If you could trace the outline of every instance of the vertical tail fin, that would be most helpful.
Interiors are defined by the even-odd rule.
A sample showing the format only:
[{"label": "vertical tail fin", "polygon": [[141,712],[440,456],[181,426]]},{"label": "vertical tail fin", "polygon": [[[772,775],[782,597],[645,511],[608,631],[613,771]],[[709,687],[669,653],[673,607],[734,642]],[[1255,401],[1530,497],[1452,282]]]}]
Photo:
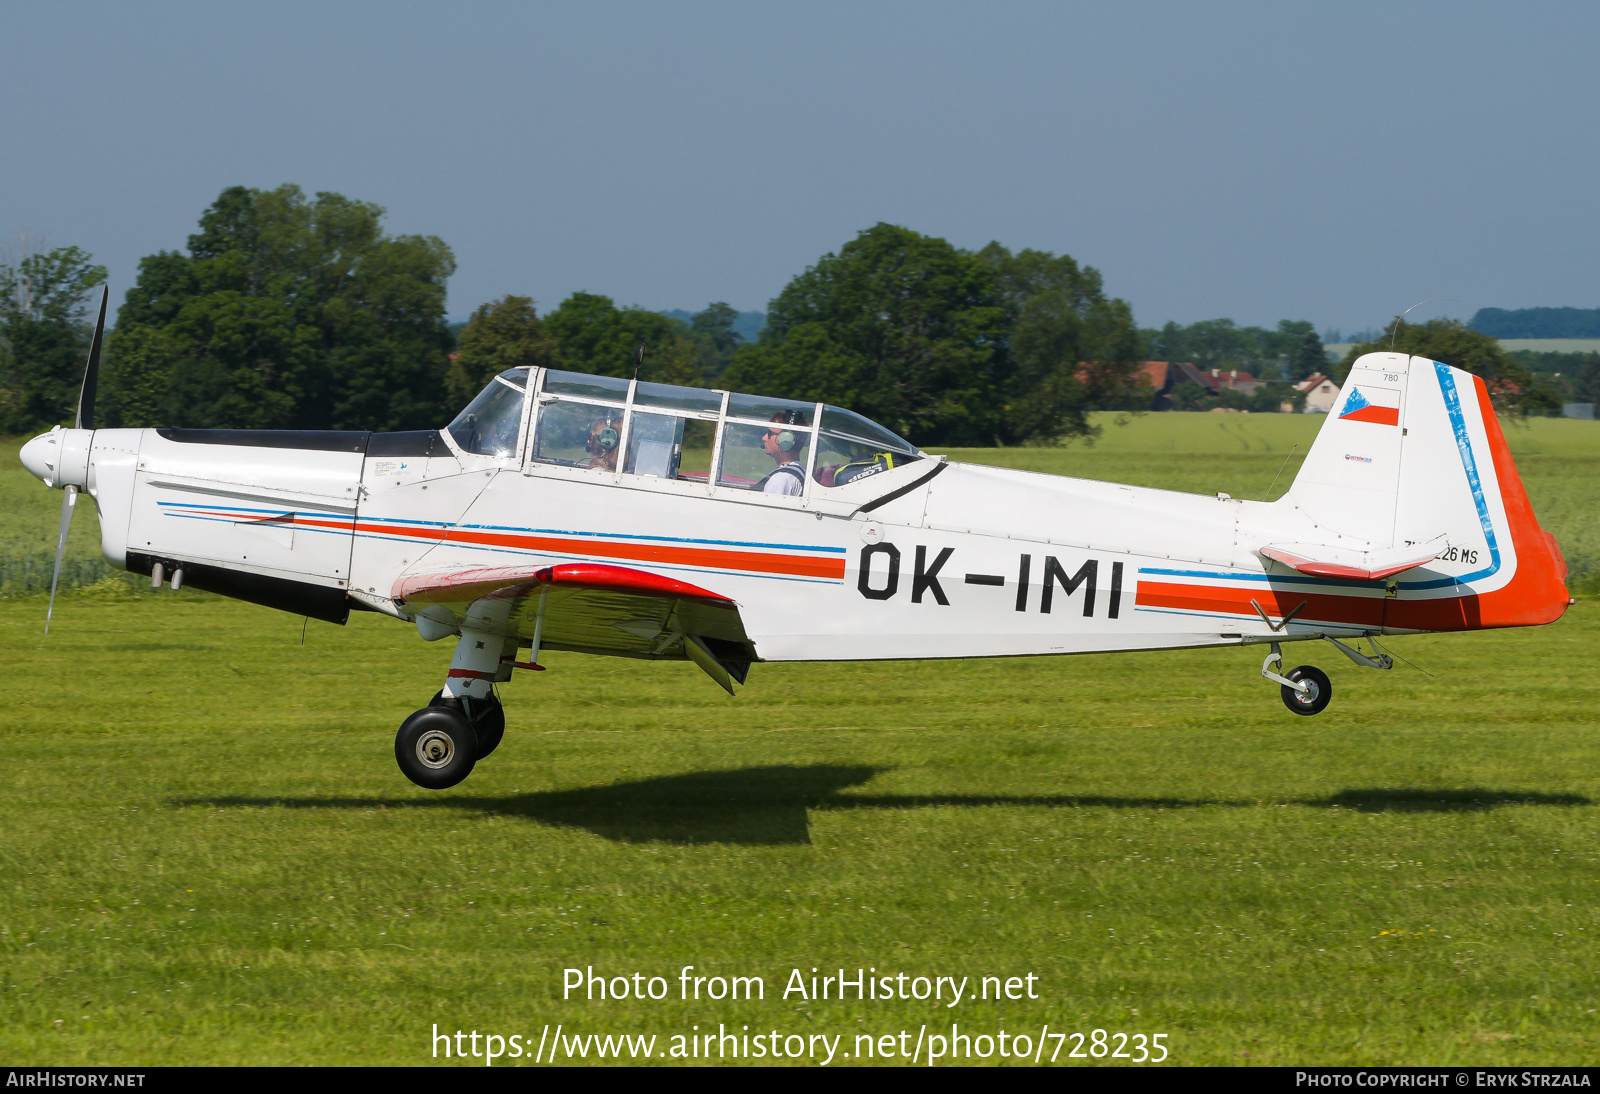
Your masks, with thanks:
[{"label": "vertical tail fin", "polygon": [[1358,360],[1286,499],[1311,519],[1329,546],[1375,552],[1402,552],[1417,545],[1440,544],[1438,558],[1390,578],[1384,625],[1388,628],[1430,630],[1529,625],[1554,621],[1569,602],[1564,585],[1565,567],[1553,538],[1539,527],[1482,380],[1452,366],[1398,354],[1369,354]]},{"label": "vertical tail fin", "polygon": [[1397,546],[1395,522],[1406,427],[1400,422],[1412,370],[1404,354],[1367,354],[1355,363],[1342,389],[1339,403],[1327,416],[1286,498],[1316,524],[1331,546],[1379,552]]}]

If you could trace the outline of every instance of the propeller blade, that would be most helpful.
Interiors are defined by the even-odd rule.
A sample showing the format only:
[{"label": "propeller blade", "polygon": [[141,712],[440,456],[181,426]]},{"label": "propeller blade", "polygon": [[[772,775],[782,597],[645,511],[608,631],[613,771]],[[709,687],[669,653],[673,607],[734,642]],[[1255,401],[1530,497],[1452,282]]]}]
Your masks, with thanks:
[{"label": "propeller blade", "polygon": [[99,313],[89,352],[75,423],[76,428],[92,429],[98,381],[98,374],[109,294],[109,286],[104,286]]},{"label": "propeller blade", "polygon": [[64,497],[59,526],[58,542],[45,630],[45,634],[48,635],[65,546],[73,517],[78,490],[76,486],[69,485],[64,488]]}]

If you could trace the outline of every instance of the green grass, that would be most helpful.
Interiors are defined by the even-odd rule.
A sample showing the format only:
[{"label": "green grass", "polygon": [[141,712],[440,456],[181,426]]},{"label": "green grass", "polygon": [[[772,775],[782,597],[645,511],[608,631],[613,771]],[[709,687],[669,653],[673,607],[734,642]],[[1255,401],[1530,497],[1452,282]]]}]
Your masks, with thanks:
[{"label": "green grass", "polygon": [[[1392,646],[1425,669],[1382,674],[1297,646],[1334,677],[1335,702],[1317,719],[1293,717],[1257,673],[1259,656],[1240,650],[951,663],[756,666],[741,697],[730,701],[691,666],[548,655],[551,672],[522,675],[505,689],[511,728],[502,747],[456,790],[428,794],[405,783],[391,758],[394,726],[437,687],[450,651],[371,614],[340,628],[303,621],[232,601],[107,585],[63,599],[51,638],[41,639],[42,597],[0,600],[0,639],[10,680],[0,818],[0,1053],[17,1064],[430,1063],[430,1027],[529,1034],[560,1021],[568,1032],[688,1033],[692,1025],[853,1037],[959,1022],[964,1032],[1106,1029],[1167,1034],[1174,1063],[1589,1063],[1597,1053],[1600,772],[1593,663],[1600,605],[1584,601],[1547,629],[1399,639]],[[983,454],[1083,474],[1260,497],[1293,437],[1244,437],[1283,447],[1229,452],[1203,415],[1167,417],[1201,436],[1170,454],[1116,443]],[[966,976],[1037,974],[1039,999],[961,1004],[781,999],[791,968]],[[676,978],[684,964],[704,975],[763,975],[768,998],[752,1003],[562,1001],[562,968]],[[1553,499],[1592,497],[1596,456],[1579,450],[1518,455],[1543,520]],[[0,457],[0,499],[53,535],[55,494],[17,500]]]}]

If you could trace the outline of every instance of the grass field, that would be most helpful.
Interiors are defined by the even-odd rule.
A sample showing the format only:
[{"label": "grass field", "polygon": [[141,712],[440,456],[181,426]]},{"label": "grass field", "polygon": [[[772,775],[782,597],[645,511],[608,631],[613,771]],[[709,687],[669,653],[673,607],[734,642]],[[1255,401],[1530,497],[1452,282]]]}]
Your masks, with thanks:
[{"label": "grass field", "polygon": [[[392,762],[393,728],[437,687],[449,650],[370,614],[339,628],[302,620],[204,595],[143,592],[113,580],[63,598],[47,641],[40,596],[0,600],[10,710],[0,849],[0,1055],[12,1063],[432,1063],[431,1026],[539,1038],[540,1032],[657,1034],[658,1053],[693,1027],[836,1036],[854,1064],[857,1035],[960,1031],[1165,1033],[1172,1063],[1592,1063],[1599,1045],[1600,766],[1594,664],[1600,605],[1586,599],[1548,629],[1395,640],[1393,647],[1423,668],[1381,674],[1318,654],[1338,693],[1324,716],[1297,719],[1257,675],[1259,655],[1241,650],[939,664],[757,665],[739,699],[729,700],[690,666],[548,655],[552,670],[507,686],[508,738],[462,787],[436,794],[411,788]],[[1261,498],[1292,444],[1301,442],[1273,495],[1290,479],[1315,422],[1278,416],[1157,415],[1109,429],[1096,446],[959,453],[961,458]],[[1589,423],[1539,422],[1510,436],[1540,516],[1573,558],[1599,555],[1600,433]],[[931,976],[1037,976],[1035,1000],[928,1002],[782,999],[791,968]],[[6,551],[53,534],[57,496],[18,476],[0,455]],[[665,977],[673,995],[663,1002],[562,1000],[562,969]],[[681,966],[706,976],[762,975],[765,1001],[677,1002]],[[95,550],[91,509],[73,531],[79,558]]]}]

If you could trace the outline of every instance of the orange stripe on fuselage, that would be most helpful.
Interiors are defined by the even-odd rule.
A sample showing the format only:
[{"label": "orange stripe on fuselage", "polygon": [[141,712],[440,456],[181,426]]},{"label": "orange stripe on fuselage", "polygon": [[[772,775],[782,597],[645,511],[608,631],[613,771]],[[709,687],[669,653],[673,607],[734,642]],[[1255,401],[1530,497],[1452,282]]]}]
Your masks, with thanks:
[{"label": "orange stripe on fuselage", "polygon": [[[843,558],[820,558],[722,549],[607,541],[452,528],[409,527],[356,522],[356,533],[375,533],[446,542],[517,548],[524,550],[751,572],[843,580],[846,566]],[[322,523],[297,517],[297,523],[316,525]]]},{"label": "orange stripe on fuselage", "polygon": [[1295,622],[1317,621],[1376,627],[1382,626],[1384,599],[1381,594],[1368,596],[1297,592],[1293,590],[1264,588],[1235,588],[1147,581],[1141,580],[1138,585],[1135,606],[1238,615],[1259,618],[1251,602],[1253,598],[1274,620],[1294,611],[1304,601],[1307,605],[1295,615]]}]

